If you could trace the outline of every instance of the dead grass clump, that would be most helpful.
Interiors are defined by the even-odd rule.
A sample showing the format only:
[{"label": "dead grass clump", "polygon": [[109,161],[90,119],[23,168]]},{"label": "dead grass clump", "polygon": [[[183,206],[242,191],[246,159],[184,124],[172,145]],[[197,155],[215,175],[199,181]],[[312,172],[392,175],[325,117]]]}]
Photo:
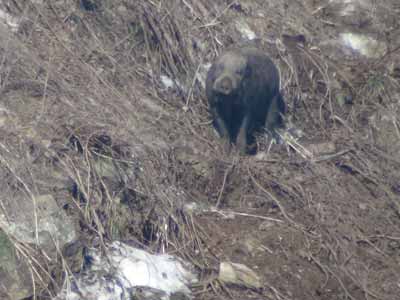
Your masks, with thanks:
[{"label": "dead grass clump", "polygon": [[[91,246],[101,247],[116,239],[128,242],[152,252],[171,252],[191,261],[204,276],[195,296],[207,298],[229,296],[239,299],[263,297],[274,299],[373,299],[393,299],[397,268],[399,216],[399,157],[396,148],[399,135],[398,107],[399,81],[393,65],[388,69],[389,53],[380,63],[367,60],[354,61],[328,55],[318,42],[330,36],[335,27],[322,21],[300,1],[284,2],[247,1],[239,4],[235,2],[186,0],[182,1],[138,1],[134,5],[128,1],[78,1],[72,7],[61,1],[36,2],[10,10],[28,25],[12,35],[7,34],[1,47],[0,93],[2,102],[0,151],[1,179],[7,184],[1,191],[0,200],[21,194],[28,199],[33,195],[52,194],[59,205],[75,222],[80,242],[79,249]],[[259,138],[261,152],[255,157],[226,156],[211,128],[204,94],[205,64],[210,62],[221,49],[244,42],[236,20],[249,24],[259,37],[255,44],[269,53],[279,67],[282,80],[281,85],[294,129],[300,129],[306,134],[304,139],[293,139],[284,145],[269,145],[264,137]],[[226,287],[215,279],[219,263],[225,260],[239,262],[256,268],[266,286],[263,290],[250,292],[233,287]],[[62,279],[83,267],[81,259],[76,266],[66,253],[82,253],[69,244],[64,251],[61,259],[35,263],[34,268],[47,272],[47,277],[42,274],[42,286],[46,286],[51,269]],[[27,245],[11,237],[13,242],[30,261],[39,262],[36,251],[29,252]],[[164,86],[162,75],[174,82],[171,86]],[[383,286],[389,280],[392,289]],[[394,50],[389,57],[399,57]]]}]

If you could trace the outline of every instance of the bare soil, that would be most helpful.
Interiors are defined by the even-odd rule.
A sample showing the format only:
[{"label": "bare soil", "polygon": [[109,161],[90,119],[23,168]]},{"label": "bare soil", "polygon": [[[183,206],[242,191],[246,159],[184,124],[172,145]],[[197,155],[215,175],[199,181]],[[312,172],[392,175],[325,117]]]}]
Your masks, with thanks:
[{"label": "bare soil", "polygon": [[[400,108],[400,8],[396,0],[379,2],[365,1],[351,17],[341,15],[342,1],[283,0],[211,1],[202,0],[172,1],[75,1],[73,5],[62,0],[48,1],[10,1],[0,5],[1,9],[18,18],[20,25],[16,33],[1,27],[0,66],[0,151],[4,186],[1,197],[14,193],[26,193],[18,183],[21,178],[35,194],[51,193],[75,221],[83,247],[93,247],[116,238],[158,252],[165,249],[194,263],[202,276],[202,285],[192,288],[196,299],[284,299],[303,300],[372,299],[397,300],[400,294],[400,138],[398,113]],[[259,138],[259,154],[240,158],[236,153],[224,155],[221,141],[211,127],[204,91],[204,65],[211,62],[223,48],[250,43],[265,50],[280,68],[282,92],[288,107],[288,124],[303,135],[298,142],[310,152],[304,152],[293,144],[273,145],[269,150],[264,137]],[[241,263],[253,269],[261,278],[265,288],[259,290],[224,285],[214,277],[222,260]],[[348,31],[369,35],[387,45],[384,54],[375,59],[343,52],[337,40],[340,33]],[[48,271],[48,285],[37,283],[44,300],[60,288],[62,261],[42,263]],[[240,30],[245,22],[259,39],[246,42]],[[171,77],[176,86],[168,88],[163,85],[160,75]],[[194,211],[184,208],[194,203],[203,209]],[[106,165],[106,171],[101,171],[99,165]],[[75,260],[67,258],[72,267]]]}]

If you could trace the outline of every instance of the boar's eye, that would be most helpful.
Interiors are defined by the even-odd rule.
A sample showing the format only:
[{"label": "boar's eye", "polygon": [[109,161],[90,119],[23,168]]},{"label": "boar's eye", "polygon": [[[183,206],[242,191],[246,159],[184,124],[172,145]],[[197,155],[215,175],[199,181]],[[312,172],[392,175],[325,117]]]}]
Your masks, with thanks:
[{"label": "boar's eye", "polygon": [[236,74],[242,76],[245,74],[245,68],[240,69],[236,70]]},{"label": "boar's eye", "polygon": [[250,66],[245,66],[245,67],[240,69],[236,71],[236,74],[242,77],[246,77],[250,76],[251,72]]}]

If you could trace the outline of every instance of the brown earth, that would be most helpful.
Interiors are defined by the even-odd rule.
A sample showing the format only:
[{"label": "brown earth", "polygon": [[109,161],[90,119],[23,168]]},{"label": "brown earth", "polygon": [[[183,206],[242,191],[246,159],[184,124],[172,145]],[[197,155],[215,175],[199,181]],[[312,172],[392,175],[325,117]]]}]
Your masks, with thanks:
[{"label": "brown earth", "polygon": [[[395,0],[358,7],[352,17],[340,15],[341,1],[282,0],[214,1],[199,0],[173,1],[75,1],[73,5],[60,0],[10,2],[1,3],[0,8],[19,19],[19,30],[13,33],[1,26],[0,115],[2,180],[5,184],[1,196],[24,192],[20,179],[36,194],[51,193],[75,221],[82,245],[90,246],[116,239],[141,245],[152,251],[160,251],[162,247],[194,263],[202,274],[203,286],[193,288],[196,299],[332,299],[398,300],[400,293],[400,137],[398,113],[400,106],[400,39],[399,6]],[[221,142],[211,128],[204,92],[204,64],[209,63],[224,47],[251,43],[268,52],[280,69],[282,91],[288,107],[289,124],[304,136],[298,141],[308,152],[293,144],[267,146],[262,136],[257,156],[223,155]],[[246,264],[259,275],[265,287],[260,290],[224,285],[213,276],[222,260]],[[386,44],[385,53],[374,59],[344,52],[336,41],[340,33],[348,31],[367,34]],[[53,280],[49,286],[37,283],[45,299],[59,288],[60,279],[56,275],[62,263],[48,262],[44,265]],[[247,43],[240,32],[245,23],[260,38]],[[159,78],[162,74],[176,81],[174,87],[167,89]],[[205,209],[198,211],[184,209],[193,202]],[[99,171],[101,163],[115,171]]]}]

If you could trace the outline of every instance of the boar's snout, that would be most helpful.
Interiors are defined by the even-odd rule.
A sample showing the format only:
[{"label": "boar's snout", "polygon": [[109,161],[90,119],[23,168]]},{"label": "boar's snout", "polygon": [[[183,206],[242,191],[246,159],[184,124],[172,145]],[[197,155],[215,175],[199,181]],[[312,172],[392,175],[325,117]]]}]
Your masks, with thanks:
[{"label": "boar's snout", "polygon": [[231,76],[225,75],[226,76],[221,76],[215,80],[213,87],[213,90],[218,93],[225,95],[229,95],[233,94],[237,87],[237,83]]}]

